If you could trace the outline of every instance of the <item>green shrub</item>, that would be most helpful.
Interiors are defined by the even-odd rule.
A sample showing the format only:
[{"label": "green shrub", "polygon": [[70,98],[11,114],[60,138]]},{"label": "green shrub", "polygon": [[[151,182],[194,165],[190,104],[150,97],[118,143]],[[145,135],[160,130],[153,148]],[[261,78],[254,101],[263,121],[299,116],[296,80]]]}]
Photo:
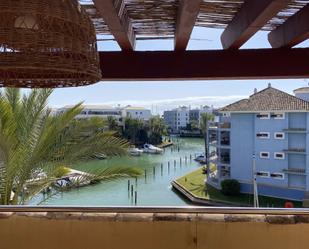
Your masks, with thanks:
[{"label": "green shrub", "polygon": [[223,180],[221,183],[221,191],[224,195],[231,196],[239,195],[240,193],[240,184],[237,180],[233,179],[226,179],[228,180]]},{"label": "green shrub", "polygon": [[62,166],[59,167],[58,167],[53,171],[52,175],[57,178],[60,178],[66,176],[69,172],[70,174],[70,169],[66,167]]}]

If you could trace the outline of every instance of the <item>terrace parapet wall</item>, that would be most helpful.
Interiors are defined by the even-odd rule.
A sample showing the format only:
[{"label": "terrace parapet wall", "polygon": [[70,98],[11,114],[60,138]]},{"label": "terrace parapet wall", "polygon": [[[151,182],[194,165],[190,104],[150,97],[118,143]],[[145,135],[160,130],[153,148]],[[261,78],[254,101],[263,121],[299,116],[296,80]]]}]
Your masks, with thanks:
[{"label": "terrace parapet wall", "polygon": [[263,210],[258,212],[243,209],[238,211],[226,209],[222,212],[211,209],[209,213],[204,211],[172,212],[165,212],[161,210],[157,212],[146,211],[118,212],[116,208],[114,212],[90,212],[81,210],[67,211],[51,211],[42,209],[38,211],[6,211],[0,213],[0,234],[1,248],[6,249],[23,248],[42,249],[70,248],[79,249],[106,248],[110,249],[127,248],[143,249],[168,248],[182,249],[199,248],[266,248],[278,249],[287,248],[309,248],[309,242],[307,238],[309,233],[309,212],[296,212],[280,210],[279,212]]}]

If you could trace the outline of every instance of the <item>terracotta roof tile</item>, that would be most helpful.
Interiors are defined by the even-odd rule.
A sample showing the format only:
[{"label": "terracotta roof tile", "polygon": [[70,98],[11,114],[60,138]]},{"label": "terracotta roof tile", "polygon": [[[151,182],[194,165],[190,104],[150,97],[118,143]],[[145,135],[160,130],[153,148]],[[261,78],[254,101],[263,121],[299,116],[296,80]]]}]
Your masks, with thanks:
[{"label": "terracotta roof tile", "polygon": [[309,111],[309,102],[303,100],[294,96],[279,90],[272,87],[269,87],[265,89],[252,95],[247,99],[241,100],[226,106],[220,109],[221,112],[245,112],[266,111]]}]

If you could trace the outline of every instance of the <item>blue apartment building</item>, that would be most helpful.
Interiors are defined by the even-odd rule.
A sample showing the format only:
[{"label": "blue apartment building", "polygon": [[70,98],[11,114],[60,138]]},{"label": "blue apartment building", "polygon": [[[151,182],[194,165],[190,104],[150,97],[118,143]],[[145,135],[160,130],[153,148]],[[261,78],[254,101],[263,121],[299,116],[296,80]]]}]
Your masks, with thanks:
[{"label": "blue apartment building", "polygon": [[301,88],[294,91],[295,96],[286,93],[274,88],[270,84],[267,88],[259,92],[255,91],[248,99],[244,99],[219,109],[222,114],[219,122],[210,124],[209,129],[209,143],[212,149],[210,162],[217,165],[217,170],[208,176],[208,183],[220,189],[220,182],[225,179],[237,179],[241,184],[241,192],[248,193],[253,193],[253,169],[255,164],[255,172],[257,180],[258,194],[262,195],[301,201],[308,199],[309,187],[309,132],[309,87]]}]

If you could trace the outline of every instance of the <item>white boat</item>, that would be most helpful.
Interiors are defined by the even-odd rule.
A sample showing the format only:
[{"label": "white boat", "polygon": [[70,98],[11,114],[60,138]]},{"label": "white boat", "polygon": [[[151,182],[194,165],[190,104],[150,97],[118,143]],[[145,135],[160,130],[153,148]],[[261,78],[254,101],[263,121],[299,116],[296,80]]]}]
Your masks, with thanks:
[{"label": "white boat", "polygon": [[160,148],[154,146],[150,144],[144,144],[143,152],[145,153],[154,154],[159,154],[163,153],[164,150]]},{"label": "white boat", "polygon": [[61,188],[63,188],[71,186],[72,184],[69,179],[70,178],[64,178],[57,180],[55,183],[56,187]]},{"label": "white boat", "polygon": [[143,152],[143,150],[136,148],[130,148],[128,151],[129,155],[134,156],[140,156]]},{"label": "white boat", "polygon": [[202,154],[197,156],[193,159],[196,161],[200,163],[206,163],[206,158],[204,154]]}]

